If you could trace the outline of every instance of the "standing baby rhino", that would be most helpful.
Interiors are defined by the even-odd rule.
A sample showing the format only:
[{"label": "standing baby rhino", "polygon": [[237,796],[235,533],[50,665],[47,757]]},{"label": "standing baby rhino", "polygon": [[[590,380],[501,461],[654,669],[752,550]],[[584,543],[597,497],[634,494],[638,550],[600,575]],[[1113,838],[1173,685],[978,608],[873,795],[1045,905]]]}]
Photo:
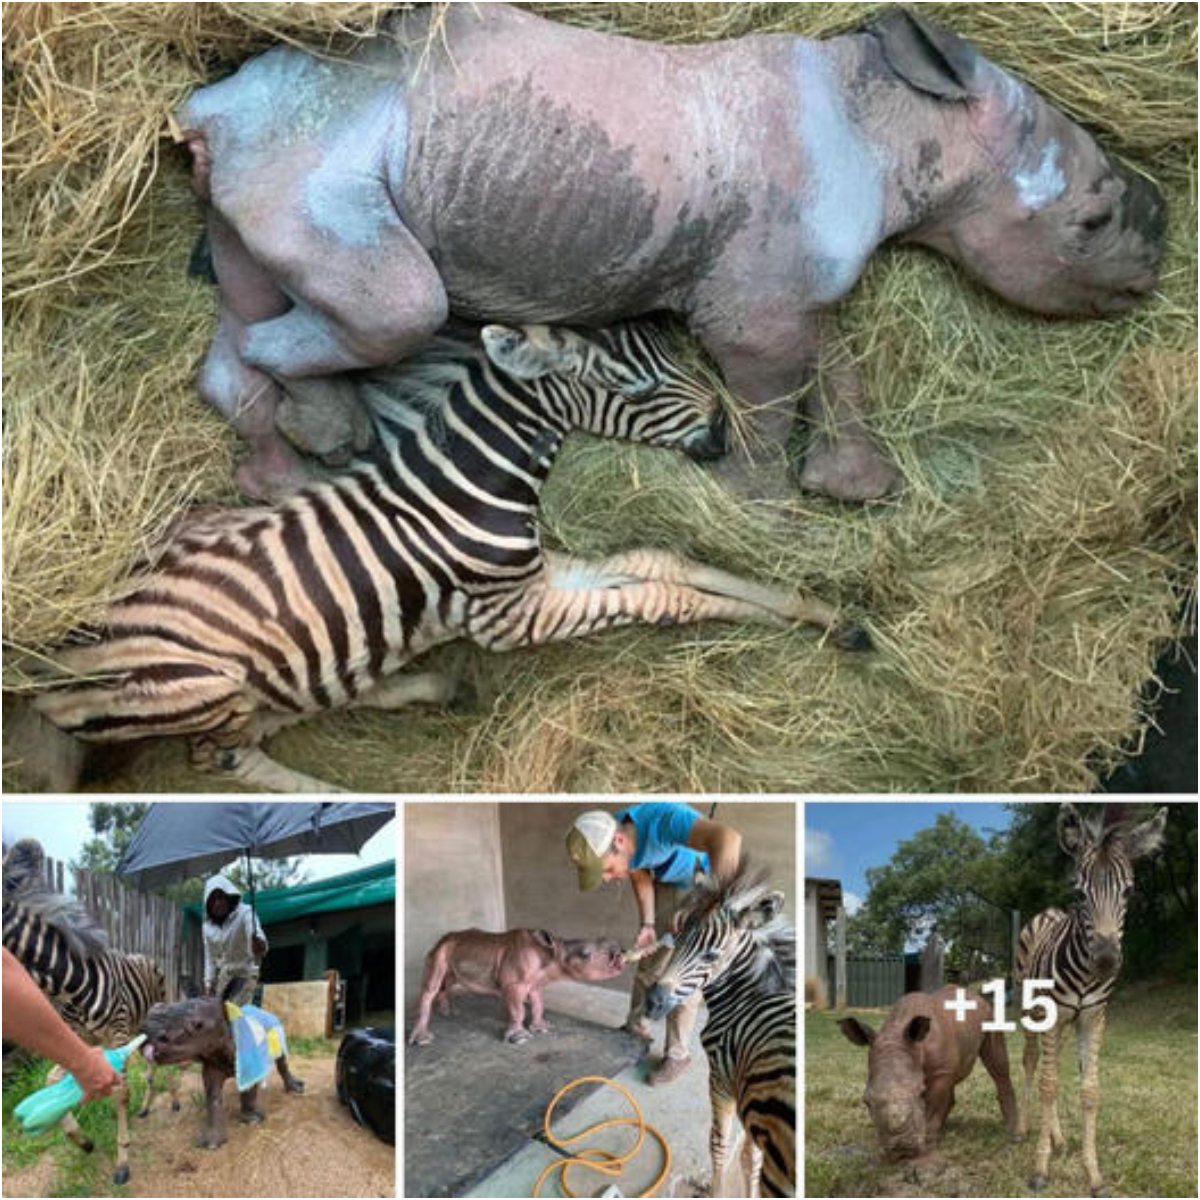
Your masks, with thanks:
[{"label": "standing baby rhino", "polygon": [[1003,1033],[981,1029],[992,1017],[991,1005],[976,993],[967,993],[977,1006],[964,1012],[964,1021],[955,1020],[955,1011],[946,1008],[946,1002],[955,1000],[957,989],[950,985],[933,994],[910,992],[897,1001],[878,1033],[851,1016],[838,1022],[842,1032],[852,1043],[869,1047],[868,1080],[863,1100],[869,1108],[885,1162],[907,1159],[927,1160],[933,1153],[954,1100],[954,1088],[968,1077],[979,1057],[995,1084],[1004,1121],[1010,1137],[1016,1137],[1018,1112],[1010,1075]]},{"label": "standing baby rhino", "polygon": [[[225,998],[237,994],[245,981],[237,977],[229,982],[222,997],[208,996],[189,999],[172,1004],[157,1004],[150,1009],[141,1031],[148,1036],[141,1053],[152,1064],[174,1064],[197,1061],[201,1063],[206,1102],[206,1123],[195,1144],[200,1148],[215,1149],[226,1143],[226,1126],[222,1095],[225,1080],[236,1076],[236,1060],[234,1038],[226,1015]],[[257,1104],[259,1085],[255,1085],[240,1093],[239,1122],[260,1124],[267,1118]],[[276,1067],[287,1093],[304,1092],[304,1084],[291,1074],[285,1054],[276,1059]]]},{"label": "standing baby rhino", "polygon": [[[612,941],[565,940],[545,930],[517,929],[496,933],[471,929],[445,934],[426,958],[417,1022],[410,1037],[409,1044],[426,1044],[434,1040],[428,1026],[435,997],[443,1014],[449,1013],[449,992],[456,987],[469,991],[503,995],[508,1019],[505,1041],[516,1044],[528,1040],[531,1033],[547,1033],[543,1015],[542,987],[561,978],[595,983],[618,976],[626,966],[622,950]],[[530,1030],[526,1031],[524,1006],[527,998],[530,1010]]]},{"label": "standing baby rhino", "polygon": [[[409,357],[453,314],[508,323],[605,324],[660,309],[682,314],[746,406],[747,446],[766,459],[734,462],[735,482],[752,495],[786,491],[784,444],[795,414],[787,400],[815,372],[829,331],[824,313],[854,286],[875,248],[892,238],[933,247],[1006,300],[1039,313],[1093,316],[1123,312],[1154,289],[1164,227],[1164,203],[1155,187],[1111,159],[1084,129],[960,38],[915,14],[895,9],[861,30],[819,42],[783,33],[671,46],[575,28],[500,4],[425,6],[337,61],[281,46],[247,62],[235,75],[195,92],[176,113],[180,136],[193,153],[193,186],[208,206],[208,228],[220,290],[219,327],[199,379],[202,394],[233,421],[252,448],[238,478],[251,495],[279,494],[304,468],[278,429],[303,448],[342,459],[371,435],[343,372]],[[813,432],[800,483],[848,500],[892,491],[899,476],[870,439],[857,377],[844,361],[830,365],[805,403]]]}]

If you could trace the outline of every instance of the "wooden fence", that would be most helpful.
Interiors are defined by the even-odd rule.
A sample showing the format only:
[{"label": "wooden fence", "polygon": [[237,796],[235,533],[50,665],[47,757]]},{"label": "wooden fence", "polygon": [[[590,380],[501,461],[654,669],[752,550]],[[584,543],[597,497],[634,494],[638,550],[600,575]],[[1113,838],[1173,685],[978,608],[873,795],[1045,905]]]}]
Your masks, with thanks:
[{"label": "wooden fence", "polygon": [[[181,980],[185,975],[200,984],[202,977],[202,948],[199,929],[194,923],[185,923],[180,909],[159,895],[138,892],[121,884],[112,873],[75,869],[75,898],[106,931],[110,948],[125,953],[146,954],[157,962],[165,975],[168,1001],[182,998]],[[64,895],[64,863],[46,857],[45,877],[49,886]]]}]

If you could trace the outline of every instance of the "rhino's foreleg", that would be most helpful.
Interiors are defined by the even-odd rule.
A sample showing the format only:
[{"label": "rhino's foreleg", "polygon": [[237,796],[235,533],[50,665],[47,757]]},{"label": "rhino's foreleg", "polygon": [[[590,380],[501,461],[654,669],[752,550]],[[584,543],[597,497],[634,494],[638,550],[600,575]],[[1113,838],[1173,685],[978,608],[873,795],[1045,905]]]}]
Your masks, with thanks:
[{"label": "rhino's foreleg", "polygon": [[205,1124],[195,1143],[198,1148],[217,1149],[227,1141],[225,1114],[222,1101],[223,1086],[227,1075],[216,1065],[205,1063],[203,1067],[203,1078],[206,1106],[206,1117]]},{"label": "rhino's foreleg", "polygon": [[283,395],[278,384],[269,375],[244,361],[239,350],[247,325],[286,310],[288,301],[246,251],[236,233],[214,212],[209,211],[208,230],[214,265],[219,281],[218,329],[200,370],[198,387],[201,397],[221,412],[248,444],[249,454],[236,473],[240,489],[253,499],[276,500],[312,481],[317,475],[315,465],[305,463],[276,429],[276,413]]},{"label": "rhino's foreleg", "polygon": [[799,478],[804,490],[822,493],[841,500],[858,501],[877,499],[897,492],[902,484],[900,472],[881,450],[866,425],[866,401],[858,369],[837,338],[836,324],[830,313],[807,319],[816,320],[819,333],[815,380],[804,399],[804,416],[812,431]]}]

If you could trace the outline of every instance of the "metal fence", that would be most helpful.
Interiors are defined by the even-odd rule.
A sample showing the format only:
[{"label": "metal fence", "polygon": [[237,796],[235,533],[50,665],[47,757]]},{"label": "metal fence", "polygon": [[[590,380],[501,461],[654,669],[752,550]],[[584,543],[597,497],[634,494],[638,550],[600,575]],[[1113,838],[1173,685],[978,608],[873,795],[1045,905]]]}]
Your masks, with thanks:
[{"label": "metal fence", "polygon": [[[197,981],[202,978],[202,948],[199,931],[193,924],[184,921],[182,910],[161,896],[138,892],[123,885],[111,873],[74,869],[75,897],[106,931],[110,948],[119,952],[145,954],[156,961],[164,973],[168,999],[180,998],[181,980],[185,976]],[[45,877],[49,886],[59,893],[64,893],[65,864],[46,857]]]},{"label": "metal fence", "polygon": [[905,991],[905,956],[901,954],[878,954],[867,956],[846,956],[846,1004],[850,1007],[890,1007]]}]

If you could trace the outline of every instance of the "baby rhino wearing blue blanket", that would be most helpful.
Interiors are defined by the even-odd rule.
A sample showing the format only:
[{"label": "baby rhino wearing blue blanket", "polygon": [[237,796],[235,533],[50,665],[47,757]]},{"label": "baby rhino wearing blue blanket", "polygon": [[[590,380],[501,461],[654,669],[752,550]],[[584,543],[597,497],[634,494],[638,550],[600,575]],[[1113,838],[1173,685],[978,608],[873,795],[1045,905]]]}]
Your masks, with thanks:
[{"label": "baby rhino wearing blue blanket", "polygon": [[234,978],[221,997],[207,996],[151,1007],[141,1031],[148,1037],[141,1051],[150,1062],[171,1064],[196,1060],[202,1063],[207,1115],[205,1126],[195,1143],[202,1148],[215,1149],[227,1141],[222,1095],[225,1078],[235,1077],[240,1096],[239,1120],[244,1123],[260,1123],[266,1119],[257,1102],[259,1085],[268,1075],[273,1061],[287,1092],[302,1093],[305,1086],[288,1070],[286,1037],[279,1019],[259,1008],[230,1004],[225,997],[235,994],[243,981]]}]

